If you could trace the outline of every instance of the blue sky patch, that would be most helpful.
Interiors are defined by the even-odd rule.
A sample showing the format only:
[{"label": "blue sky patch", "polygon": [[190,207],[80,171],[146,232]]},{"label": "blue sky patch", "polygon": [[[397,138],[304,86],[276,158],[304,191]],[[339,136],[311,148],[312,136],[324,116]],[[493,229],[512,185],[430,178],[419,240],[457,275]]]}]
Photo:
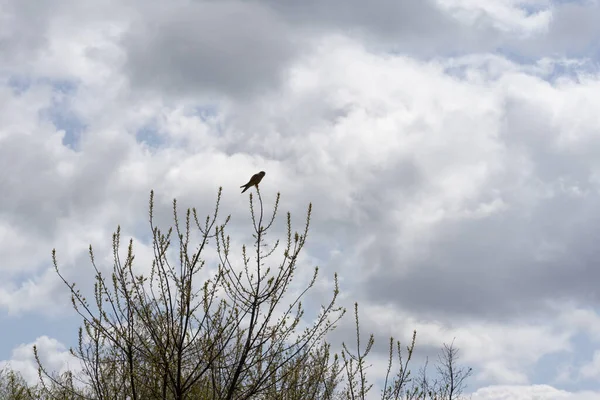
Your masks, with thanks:
[{"label": "blue sky patch", "polygon": [[86,124],[71,108],[71,101],[77,89],[77,85],[71,81],[53,81],[46,79],[41,79],[35,82],[38,84],[49,84],[52,86],[53,94],[52,102],[50,106],[40,111],[40,118],[49,120],[55,126],[57,130],[62,130],[65,132],[62,143],[73,150],[78,150],[81,135],[86,130]]},{"label": "blue sky patch", "polygon": [[164,146],[166,143],[165,137],[159,132],[157,125],[155,121],[151,121],[136,132],[135,136],[137,142],[146,144],[149,148],[153,149],[157,149]]}]

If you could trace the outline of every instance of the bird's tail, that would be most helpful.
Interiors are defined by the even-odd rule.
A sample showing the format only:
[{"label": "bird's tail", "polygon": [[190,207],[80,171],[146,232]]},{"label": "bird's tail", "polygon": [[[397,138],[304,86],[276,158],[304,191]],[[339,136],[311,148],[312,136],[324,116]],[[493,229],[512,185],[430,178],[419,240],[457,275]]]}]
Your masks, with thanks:
[{"label": "bird's tail", "polygon": [[240,188],[244,188],[244,190],[240,193],[243,193],[251,186],[247,186],[243,185],[241,186],[240,187]]}]

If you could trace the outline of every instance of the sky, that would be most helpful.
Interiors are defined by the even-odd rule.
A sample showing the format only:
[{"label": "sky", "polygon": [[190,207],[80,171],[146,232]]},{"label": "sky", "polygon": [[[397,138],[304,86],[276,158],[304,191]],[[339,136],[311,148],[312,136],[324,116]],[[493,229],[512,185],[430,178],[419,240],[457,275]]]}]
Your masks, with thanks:
[{"label": "sky", "polygon": [[305,250],[305,278],[317,264],[322,276],[308,306],[325,302],[336,271],[340,278],[341,302],[351,311],[329,339],[333,341],[351,340],[353,331],[352,304],[358,301],[362,330],[376,335],[372,372],[382,371],[389,335],[406,342],[417,329],[416,367],[451,340],[460,350],[460,362],[474,369],[467,390],[474,400],[584,400],[600,398],[600,107],[600,1],[500,0],[304,0],[248,0],[244,1],[166,0],[0,0],[0,361],[34,380],[37,374],[31,348],[36,343],[49,369],[62,370],[74,364],[66,352],[75,344],[79,321],[51,262],[51,249],[56,248],[61,271],[83,288],[92,284],[93,272],[88,260],[88,246],[92,243],[102,268],[110,269],[111,235],[119,224],[124,238],[133,238],[140,263],[151,260],[147,208],[150,189],[155,191],[158,215],[167,219],[173,197],[184,207],[196,207],[201,215],[211,213],[219,185],[223,187],[222,213],[232,215],[231,234],[237,245],[251,240],[247,195],[238,190],[254,172],[267,171],[260,188],[268,206],[281,193],[280,210],[291,211],[295,225],[300,229],[309,201],[313,206],[312,226]]}]

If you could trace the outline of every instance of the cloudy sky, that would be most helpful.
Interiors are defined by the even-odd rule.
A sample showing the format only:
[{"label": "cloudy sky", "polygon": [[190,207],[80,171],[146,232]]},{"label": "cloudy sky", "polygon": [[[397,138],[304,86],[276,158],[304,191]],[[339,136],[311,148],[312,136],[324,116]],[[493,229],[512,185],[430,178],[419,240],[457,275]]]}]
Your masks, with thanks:
[{"label": "cloudy sky", "polygon": [[[111,234],[119,223],[126,238],[134,237],[140,260],[148,259],[147,201],[152,188],[159,208],[167,213],[172,198],[205,214],[211,212],[218,186],[223,186],[222,212],[233,216],[231,232],[240,242],[249,240],[248,197],[237,188],[259,169],[268,172],[261,187],[268,205],[280,191],[282,208],[300,225],[309,201],[314,207],[312,231],[306,249],[306,260],[321,267],[324,291],[338,271],[344,305],[359,301],[362,323],[384,344],[390,335],[405,341],[416,328],[420,360],[454,338],[463,362],[475,369],[468,386],[474,400],[535,399],[587,400],[600,398],[600,95],[600,0],[497,0],[248,0],[244,1],[174,0],[0,0],[0,361],[35,378],[31,346],[37,343],[50,368],[61,368],[70,363],[65,350],[76,343],[77,318],[50,262],[51,248],[56,248],[62,270],[69,278],[89,285],[92,271],[87,260],[87,246],[91,243],[109,268]],[[332,338],[342,338],[353,330],[351,314]]]}]

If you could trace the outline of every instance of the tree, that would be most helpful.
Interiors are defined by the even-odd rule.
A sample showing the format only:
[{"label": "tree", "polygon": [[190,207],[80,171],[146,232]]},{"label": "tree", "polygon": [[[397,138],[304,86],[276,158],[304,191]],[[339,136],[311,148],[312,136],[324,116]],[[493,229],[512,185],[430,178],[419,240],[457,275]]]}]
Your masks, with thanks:
[{"label": "tree", "polygon": [[466,381],[472,374],[472,368],[465,367],[458,364],[458,350],[454,345],[454,339],[450,345],[444,343],[438,356],[437,362],[435,366],[436,375],[432,378],[427,375],[428,360],[420,370],[419,375],[412,388],[412,398],[418,399],[425,398],[429,398],[433,400],[457,400],[461,398],[463,392],[466,387]]},{"label": "tree", "polygon": [[[82,319],[78,345],[71,353],[80,360],[82,369],[58,375],[44,368],[35,346],[34,351],[39,370],[39,384],[26,388],[29,397],[6,397],[12,399],[257,399],[261,400],[290,399],[366,399],[372,387],[367,378],[367,358],[375,342],[372,334],[363,348],[359,331],[358,304],[355,304],[356,346],[355,352],[344,342],[339,356],[324,339],[346,311],[335,304],[339,291],[335,273],[333,294],[311,323],[307,323],[301,301],[315,284],[319,270],[316,266],[312,278],[296,296],[288,292],[308,235],[312,206],[309,204],[303,231],[292,233],[291,215],[287,213],[285,241],[268,242],[267,238],[276,218],[280,196],[276,196],[272,213],[265,215],[261,194],[257,188],[257,205],[251,193],[249,197],[253,236],[253,250],[241,246],[241,262],[236,263],[230,237],[225,233],[230,217],[219,220],[220,188],[214,211],[200,223],[196,209],[188,209],[181,224],[176,201],[173,201],[173,226],[163,232],[154,222],[154,192],[150,193],[149,220],[152,235],[153,261],[148,271],[141,270],[134,256],[134,243],[130,239],[125,256],[121,256],[121,230],[117,228],[112,241],[112,270],[108,278],[97,265],[93,248],[88,248],[95,279],[92,303],[63,276],[58,266],[56,250],[52,252],[54,268],[71,293],[72,305]],[[418,380],[412,381],[409,365],[414,351],[416,336],[415,331],[404,358],[400,342],[390,338],[388,367],[381,395],[381,400],[402,399],[457,399],[469,374],[456,365],[456,348],[444,346],[437,380],[427,378],[424,368]],[[210,250],[216,253],[216,265],[211,267],[206,260]],[[268,262],[278,256],[278,263]]]},{"label": "tree", "polygon": [[0,369],[0,398],[4,399],[19,400],[32,400],[36,397],[32,397],[27,384],[23,377],[8,368]]},{"label": "tree", "polygon": [[[218,224],[221,189],[219,189],[214,214],[201,223],[195,209],[188,209],[182,226],[178,215],[177,202],[173,202],[174,225],[165,232],[154,225],[154,194],[150,195],[149,218],[154,256],[150,272],[137,274],[133,241],[130,239],[125,258],[120,255],[121,233],[118,227],[113,236],[113,269],[108,280],[97,265],[92,247],[89,253],[95,276],[93,304],[60,273],[55,250],[52,258],[57,273],[69,288],[74,309],[83,319],[78,348],[71,353],[81,361],[83,369],[75,378],[81,385],[67,385],[45,370],[36,354],[41,376],[76,396],[101,399],[116,398],[146,399],[150,398],[179,399],[203,397],[232,400],[264,397],[275,390],[292,390],[295,386],[309,387],[316,395],[328,390],[327,383],[335,380],[329,375],[329,346],[323,343],[324,336],[346,311],[334,305],[338,294],[337,275],[331,301],[323,307],[312,324],[300,331],[304,311],[301,300],[315,283],[318,273],[316,267],[312,279],[300,294],[284,302],[308,234],[311,212],[310,204],[303,233],[292,233],[291,216],[287,213],[287,236],[277,265],[267,265],[267,259],[276,255],[281,242],[268,243],[267,237],[276,217],[280,197],[278,193],[271,216],[265,215],[261,194],[257,189],[259,207],[256,211],[251,193],[250,200],[254,242],[252,256],[243,245],[241,266],[232,261],[233,250],[225,230],[230,217]],[[204,256],[212,243],[220,264],[203,283],[194,279],[201,273],[209,273]],[[172,243],[177,243],[177,258],[171,252]]]},{"label": "tree", "polygon": [[453,400],[458,399],[462,394],[466,386],[466,379],[472,375],[472,368],[462,367],[458,365],[459,351],[454,345],[454,339],[450,345],[444,343],[441,353],[438,356],[438,364],[436,368],[441,381],[440,391],[444,399]]}]

